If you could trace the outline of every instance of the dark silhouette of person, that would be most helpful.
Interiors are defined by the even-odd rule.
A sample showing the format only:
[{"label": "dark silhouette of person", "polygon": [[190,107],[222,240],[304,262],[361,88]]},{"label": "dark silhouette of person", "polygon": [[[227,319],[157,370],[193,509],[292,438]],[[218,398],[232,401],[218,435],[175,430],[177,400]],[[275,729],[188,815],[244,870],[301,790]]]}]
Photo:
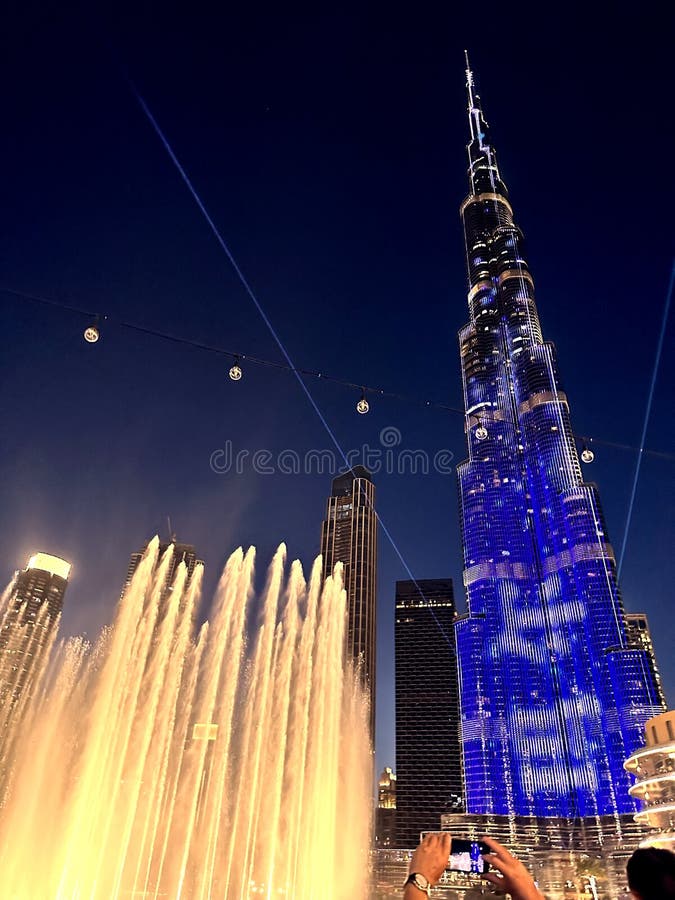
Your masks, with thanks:
[{"label": "dark silhouette of person", "polygon": [[675,853],[668,850],[651,847],[636,850],[628,861],[626,868],[629,889],[635,900],[675,900]]}]

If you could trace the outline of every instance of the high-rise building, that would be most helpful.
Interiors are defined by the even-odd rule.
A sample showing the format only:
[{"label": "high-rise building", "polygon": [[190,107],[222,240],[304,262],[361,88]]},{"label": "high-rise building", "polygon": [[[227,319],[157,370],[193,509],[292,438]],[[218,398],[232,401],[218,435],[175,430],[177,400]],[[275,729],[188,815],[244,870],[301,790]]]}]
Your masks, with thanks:
[{"label": "high-rise building", "polygon": [[[197,558],[195,547],[192,545],[180,543],[176,541],[175,535],[172,535],[171,540],[167,542],[159,542],[159,559],[172,544],[174,546],[173,555],[171,563],[168,567],[165,584],[165,590],[169,588],[173,581],[177,566],[182,562],[186,564],[188,578],[191,577],[196,565],[203,565],[203,561]],[[141,551],[132,553],[130,559],[123,591],[127,589],[148,545],[147,541]]]},{"label": "high-rise building", "polygon": [[644,613],[626,613],[627,642],[629,646],[644,650],[647,654],[649,670],[661,705],[664,710],[667,706],[664,692],[647,618]]},{"label": "high-rise building", "polygon": [[395,617],[395,691],[397,792],[396,833],[397,847],[415,847],[422,831],[440,829],[441,814],[463,810],[462,769],[460,745],[457,664],[454,627],[456,612],[451,578],[396,582]]},{"label": "high-rise building", "polygon": [[362,680],[368,691],[370,700],[370,735],[374,739],[375,727],[375,674],[376,605],[377,523],[374,505],[375,491],[370,473],[362,466],[355,466],[350,471],[335,478],[332,483],[332,491],[327,503],[326,517],[323,523],[321,545],[324,578],[332,572],[336,563],[340,562],[344,565],[343,576],[347,597],[348,620],[347,625],[347,653],[359,664]]},{"label": "high-rise building", "polygon": [[390,767],[385,767],[380,775],[378,782],[378,808],[383,809],[396,809],[396,801],[397,777]]},{"label": "high-rise building", "polygon": [[[542,336],[524,244],[499,167],[472,73],[467,61],[469,193],[461,206],[468,271],[469,322],[459,332],[469,458],[457,466],[468,612],[457,624],[466,800],[468,813],[553,817],[615,816],[636,811],[623,761],[641,745],[645,722],[663,709],[648,650],[630,640],[617,580],[615,556],[609,540],[596,486],[584,480],[553,344]],[[397,761],[400,783],[405,775]]]},{"label": "high-rise building", "polygon": [[62,559],[40,552],[30,558],[25,570],[18,573],[3,610],[0,610],[0,706],[13,703],[20,697],[30,694],[32,686],[44,663],[63,608],[63,602],[72,565]]},{"label": "high-rise building", "polygon": [[378,779],[378,800],[375,817],[375,846],[379,848],[386,848],[395,846],[396,830],[396,803],[397,777],[391,768],[387,766],[383,770]]}]

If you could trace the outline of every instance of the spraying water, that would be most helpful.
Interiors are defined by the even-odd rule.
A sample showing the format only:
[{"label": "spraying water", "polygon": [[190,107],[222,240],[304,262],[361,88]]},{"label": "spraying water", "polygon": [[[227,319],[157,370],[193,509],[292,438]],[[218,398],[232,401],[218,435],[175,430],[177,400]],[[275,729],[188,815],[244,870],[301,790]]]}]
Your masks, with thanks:
[{"label": "spraying water", "polygon": [[153,539],[119,605],[113,623],[92,647],[78,637],[62,644],[35,675],[31,697],[6,717],[1,739],[0,866],[3,896],[25,900],[113,900],[125,897],[243,900],[252,897],[339,900],[363,896],[370,831],[370,756],[367,702],[351,664],[344,661],[345,598],[339,569],[322,585],[320,560],[315,561],[308,584],[297,561],[285,575],[285,548],[282,544],[270,565],[256,635],[248,645],[246,622],[253,598],[254,550],[237,550],[228,560],[217,589],[211,620],[196,631],[195,618],[200,598],[202,569],[198,566],[189,580],[183,562],[168,586],[172,546],[159,558],[157,538]]}]

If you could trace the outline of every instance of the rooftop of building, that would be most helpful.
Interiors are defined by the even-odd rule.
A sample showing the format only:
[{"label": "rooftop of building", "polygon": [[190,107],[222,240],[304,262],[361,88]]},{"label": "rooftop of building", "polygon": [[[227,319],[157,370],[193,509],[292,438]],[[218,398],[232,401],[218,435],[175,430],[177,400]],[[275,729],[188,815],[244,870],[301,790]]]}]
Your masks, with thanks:
[{"label": "rooftop of building", "polygon": [[61,558],[42,552],[38,552],[31,556],[25,570],[39,570],[59,577],[65,580],[69,578],[72,565]]},{"label": "rooftop of building", "polygon": [[339,496],[346,493],[351,493],[352,485],[355,480],[362,479],[372,483],[372,475],[364,466],[358,465],[353,467],[349,470],[333,479],[332,486],[332,496]]}]

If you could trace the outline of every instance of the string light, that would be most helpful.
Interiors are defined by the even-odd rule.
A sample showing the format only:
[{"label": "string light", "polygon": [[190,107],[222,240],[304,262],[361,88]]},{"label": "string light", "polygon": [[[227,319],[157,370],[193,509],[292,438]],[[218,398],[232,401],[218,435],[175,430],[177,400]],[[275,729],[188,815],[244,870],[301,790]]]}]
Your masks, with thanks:
[{"label": "string light", "polygon": [[83,333],[84,340],[88,343],[92,344],[98,342],[100,338],[99,321],[99,317],[96,317],[93,322],[86,327]]},{"label": "string light", "polygon": [[[242,354],[223,348],[168,333],[127,321],[117,320],[116,324],[120,327],[167,341],[229,358],[234,361],[227,374],[234,381],[242,380],[243,374],[239,361],[244,358],[250,364],[290,372],[297,375],[319,379],[348,388],[361,390],[362,396],[356,405],[359,414],[369,413],[370,407],[365,393],[375,393],[383,397],[422,407],[455,413],[464,417],[466,413],[464,409],[440,402],[386,390],[331,376],[323,372],[293,367],[288,364]],[[91,322],[82,334],[87,343],[96,343],[100,338],[100,320],[115,321],[106,315],[98,315],[94,312],[61,301],[0,286],[0,292],[31,302],[58,308],[87,317]],[[633,452],[639,452],[637,447],[593,437],[593,443]],[[595,457],[594,452],[588,448],[586,442],[592,439],[576,434],[577,439],[584,442],[581,457],[584,462],[591,462]],[[671,461],[675,460],[675,454],[643,448],[642,453]],[[486,440],[489,434],[486,427],[481,424],[474,431],[475,438],[480,441]],[[589,454],[591,458],[584,458],[584,450]]]},{"label": "string light", "polygon": [[239,356],[236,356],[233,364],[229,370],[229,378],[233,381],[237,381],[241,380],[243,373],[241,368],[239,364]]},{"label": "string light", "polygon": [[367,414],[370,408],[369,404],[366,398],[365,388],[362,388],[362,392],[360,400],[357,402],[356,407],[358,414]]},{"label": "string light", "polygon": [[589,464],[593,462],[595,458],[595,452],[591,449],[584,443],[580,456],[582,461],[586,464]]}]

